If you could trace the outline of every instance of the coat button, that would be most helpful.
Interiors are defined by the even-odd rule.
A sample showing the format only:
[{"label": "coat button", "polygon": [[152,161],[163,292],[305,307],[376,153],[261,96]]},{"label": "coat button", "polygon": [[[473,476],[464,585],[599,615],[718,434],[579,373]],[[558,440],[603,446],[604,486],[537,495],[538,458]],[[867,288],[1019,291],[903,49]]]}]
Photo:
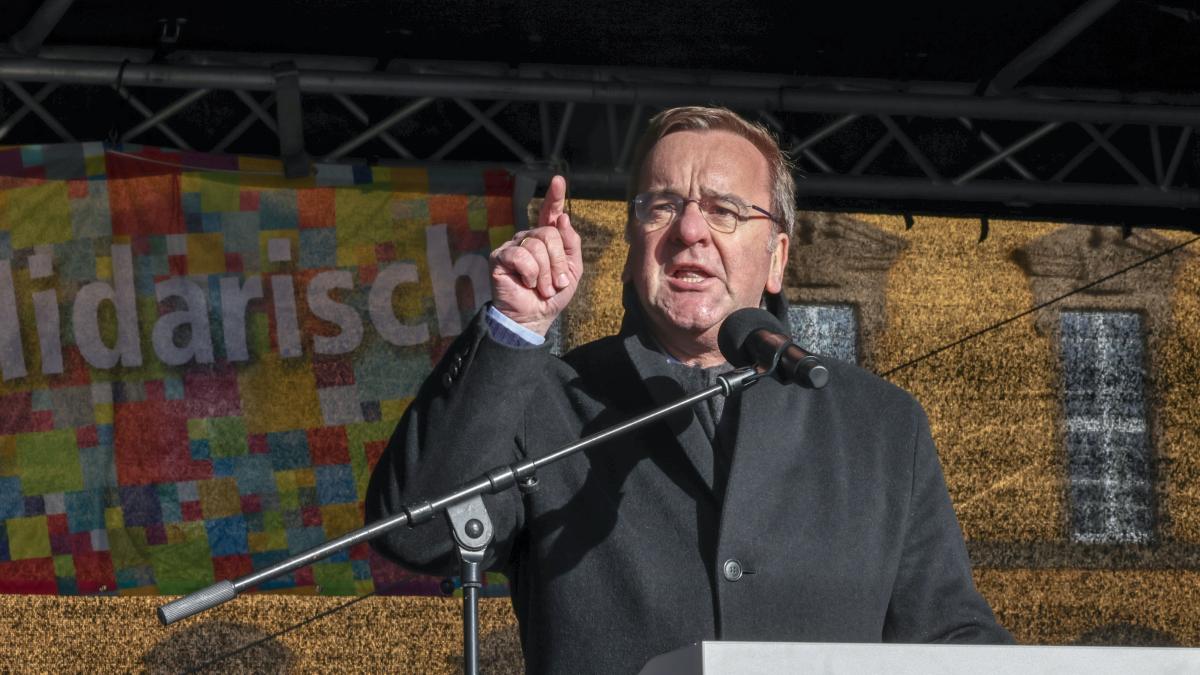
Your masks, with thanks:
[{"label": "coat button", "polygon": [[735,559],[728,559],[723,566],[723,574],[725,579],[731,582],[735,582],[741,579],[743,575],[743,569],[741,563]]},{"label": "coat button", "polygon": [[442,381],[444,387],[448,389],[450,388],[452,384],[454,379],[452,375],[448,372],[443,374]]},{"label": "coat button", "polygon": [[[458,377],[461,371],[464,362],[464,358],[462,354],[456,354],[450,362],[448,370],[451,380]],[[448,380],[445,385],[449,386]]]}]

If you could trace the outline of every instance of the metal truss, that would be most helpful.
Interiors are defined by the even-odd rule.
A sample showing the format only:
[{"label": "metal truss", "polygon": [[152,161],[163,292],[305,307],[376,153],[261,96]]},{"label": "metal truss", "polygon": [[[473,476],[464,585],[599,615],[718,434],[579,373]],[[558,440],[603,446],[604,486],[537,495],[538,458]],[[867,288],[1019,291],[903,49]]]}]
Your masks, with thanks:
[{"label": "metal truss", "polygon": [[0,57],[0,142],[21,143],[108,139],[204,151],[280,155],[293,176],[307,172],[310,158],[326,162],[365,160],[391,164],[447,162],[499,166],[540,179],[557,170],[569,174],[576,194],[613,195],[623,191],[635,140],[653,110],[679,104],[725,104],[775,129],[796,162],[801,196],[811,201],[859,201],[905,209],[916,203],[970,211],[976,205],[1151,208],[1191,215],[1200,204],[1200,145],[1194,132],[1200,124],[1200,96],[1074,89],[1008,88],[1015,75],[1002,72],[1004,88],[981,94],[979,84],[815,79],[762,74],[482,63],[393,61],[296,55],[178,52],[159,62],[148,51],[42,47],[36,57]]}]

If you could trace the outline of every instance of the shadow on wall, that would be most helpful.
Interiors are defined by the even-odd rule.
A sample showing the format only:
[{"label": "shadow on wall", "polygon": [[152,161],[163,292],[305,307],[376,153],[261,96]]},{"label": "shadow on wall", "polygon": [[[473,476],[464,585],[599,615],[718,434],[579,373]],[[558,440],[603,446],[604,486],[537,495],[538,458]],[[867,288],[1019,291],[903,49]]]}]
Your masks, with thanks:
[{"label": "shadow on wall", "polygon": [[1127,646],[1150,647],[1174,647],[1181,646],[1180,642],[1171,634],[1136,624],[1121,622],[1109,624],[1092,629],[1081,635],[1073,644],[1087,646]]},{"label": "shadow on wall", "polygon": [[196,672],[211,668],[211,672],[244,672],[261,673],[290,672],[296,664],[296,657],[290,650],[269,634],[252,625],[218,621],[208,621],[172,634],[149,651],[142,660],[147,672],[155,674],[164,673]]},{"label": "shadow on wall", "polygon": [[[492,675],[519,675],[525,672],[523,656],[521,649],[518,625],[514,622],[510,625],[488,630],[481,629],[479,648],[479,657],[480,671]],[[464,672],[461,643],[455,652],[445,658],[442,668],[435,672],[458,673]],[[459,633],[456,638],[462,638]]]}]

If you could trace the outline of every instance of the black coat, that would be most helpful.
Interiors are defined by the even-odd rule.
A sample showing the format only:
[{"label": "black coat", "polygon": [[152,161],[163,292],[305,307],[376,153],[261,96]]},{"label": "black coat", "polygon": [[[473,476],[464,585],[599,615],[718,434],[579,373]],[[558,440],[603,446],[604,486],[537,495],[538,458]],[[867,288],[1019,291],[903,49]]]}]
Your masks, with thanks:
[{"label": "black coat", "polygon": [[[911,396],[861,369],[829,360],[830,384],[818,391],[763,380],[727,403],[725,415],[738,415],[731,465],[724,471],[698,421],[688,412],[545,468],[537,491],[524,497],[514,490],[485,499],[498,534],[491,561],[510,577],[528,671],[536,673],[634,673],[652,656],[702,640],[1011,642],[974,586],[967,557],[924,413]],[[449,349],[402,419],[372,476],[366,502],[368,522],[396,511],[400,505],[435,495],[501,464],[538,456],[682,395],[666,361],[635,335],[607,337],[555,359],[546,349],[511,349],[491,340],[482,313]],[[439,521],[374,540],[378,550],[413,570],[454,575],[458,567],[447,527]]]}]

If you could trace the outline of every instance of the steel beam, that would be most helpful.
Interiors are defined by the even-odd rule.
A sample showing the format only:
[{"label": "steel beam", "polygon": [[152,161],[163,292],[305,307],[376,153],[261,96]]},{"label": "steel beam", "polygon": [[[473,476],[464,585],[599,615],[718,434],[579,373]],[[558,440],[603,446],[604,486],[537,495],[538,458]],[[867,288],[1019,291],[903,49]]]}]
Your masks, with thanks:
[{"label": "steel beam", "polygon": [[255,101],[255,106],[258,110],[252,107],[251,112],[216,144],[211,151],[216,153],[223,152],[257,120],[263,122],[272,132],[277,133],[274,121],[267,111],[274,104],[275,94],[269,94],[260,105],[246,92],[238,91],[239,99],[244,95],[243,101],[247,103],[248,107],[250,102]]},{"label": "steel beam", "polygon": [[1102,205],[1191,209],[1200,208],[1200,190],[1162,190],[1153,186],[1093,184],[1034,183],[1026,181],[973,181],[956,186],[945,183],[936,183],[920,178],[865,176],[858,177],[810,175],[804,180],[797,181],[797,196],[860,198],[890,200],[917,200],[1039,204]]},{"label": "steel beam", "polygon": [[284,174],[286,178],[301,178],[311,174],[311,161],[305,148],[303,132],[303,113],[299,83],[299,70],[294,62],[279,62],[271,66],[272,72],[276,80],[276,134],[279,140],[280,156],[283,164]]},{"label": "steel beam", "polygon": [[[0,139],[7,135],[32,109],[26,105],[21,105],[23,106],[11,115],[0,124]],[[58,86],[54,84],[46,84],[33,95],[33,99],[39,103],[43,102]]]},{"label": "steel beam", "polygon": [[22,103],[26,107],[42,120],[53,131],[65,141],[74,142],[74,138],[49,111],[48,111],[17,82],[6,81],[4,83]]},{"label": "steel beam", "polygon": [[167,119],[192,103],[209,93],[209,89],[199,89],[188,93],[156,112],[150,115],[142,122],[122,134],[120,138],[122,142],[130,140]]},{"label": "steel beam", "polygon": [[862,174],[878,157],[886,148],[894,138],[890,130],[885,129],[884,134],[864,153],[850,170],[850,175],[855,176]]},{"label": "steel beam", "polygon": [[[122,87],[117,89],[117,93],[132,107],[146,118],[154,117],[154,111],[145,105],[129,91]],[[159,121],[154,126],[162,133],[174,144],[176,148],[184,150],[192,150],[191,146],[177,134],[163,121]]]},{"label": "steel beam", "polygon": [[1155,125],[1150,125],[1148,129],[1151,147],[1152,159],[1155,175],[1155,180],[1156,184],[1163,184],[1164,172],[1162,161],[1162,155],[1158,127]]},{"label": "steel beam", "polygon": [[953,181],[955,185],[960,185],[979,175],[996,164],[1007,159],[1013,154],[1028,146],[1055,129],[1060,125],[1056,122],[1050,122],[1040,127],[1033,132],[1023,137],[1011,145],[999,151],[991,157],[962,174]]},{"label": "steel beam", "polygon": [[1080,124],[1093,139],[1099,145],[1132,177],[1141,185],[1148,186],[1151,184],[1137,167],[1129,160],[1109,141],[1107,137],[1100,134],[1093,125],[1086,123]]},{"label": "steel beam", "polygon": [[[794,135],[788,133],[788,141],[793,144],[785,151],[786,155],[794,158],[798,153],[824,173],[836,173],[828,163],[810,147],[832,134],[858,117],[852,114],[843,116],[810,135],[805,140],[797,140]],[[786,131],[781,122],[767,111],[759,110],[758,114],[772,126],[778,133],[782,134]]]},{"label": "steel beam", "polygon": [[[442,160],[452,151],[458,147],[477,130],[482,127],[482,122],[478,119],[473,119],[469,124],[457,133],[430,156],[429,160],[438,161]],[[508,105],[508,101],[499,101],[492,104],[487,110],[483,111],[483,115],[488,118],[492,118]]]},{"label": "steel beam", "polygon": [[1174,179],[1175,174],[1179,166],[1187,142],[1193,131],[1191,127],[1187,127],[1182,130],[1170,163],[1163,181],[1160,183],[1160,187],[1168,187]]},{"label": "steel beam", "polygon": [[515,155],[518,159],[527,164],[532,164],[536,161],[533,155],[526,150],[514,139],[494,122],[491,118],[486,116],[468,100],[461,98],[454,98],[455,102],[474,118],[490,133]]},{"label": "steel beam", "polygon": [[549,102],[544,100],[538,102],[539,124],[540,135],[542,154],[543,157],[549,157],[551,153],[552,141],[552,132],[550,126],[550,119]]},{"label": "steel beam", "polygon": [[619,153],[617,135],[617,119],[616,106],[613,104],[605,104],[605,115],[610,157],[615,164],[618,158]]},{"label": "steel beam", "polygon": [[838,119],[815,132],[793,146],[788,150],[789,154],[804,150],[814,145],[859,117],[855,114],[848,114]]},{"label": "steel beam", "polygon": [[[860,92],[804,89],[784,86],[707,86],[686,84],[598,81],[536,80],[513,77],[482,77],[411,75],[376,72],[300,70],[299,87],[307,93],[467,99],[632,104],[667,106],[707,101],[738,108],[835,114],[860,114],[1039,121],[1157,124],[1171,126],[1200,126],[1200,106],[1178,106],[1038,100],[1023,98],[984,98],[967,95],[918,94],[906,92]],[[123,75],[124,85],[164,88],[209,88],[275,91],[275,80],[268,68],[137,64],[128,64]],[[0,60],[0,80],[109,85],[116,81],[119,64],[20,58]]]},{"label": "steel beam", "polygon": [[[276,122],[272,117],[251,95],[244,91],[239,90],[234,92],[235,94],[251,112],[251,115],[256,117],[274,133],[278,135],[279,131]],[[275,97],[273,94],[267,99],[273,101]]]},{"label": "steel beam", "polygon": [[[732,85],[768,88],[908,93],[925,95],[974,96],[977,83],[915,80],[895,81],[879,79],[842,77],[835,78],[727,71],[689,70],[644,67],[578,66],[559,64],[521,64],[399,59],[390,60],[382,68],[375,58],[279,53],[220,52],[181,49],[172,52],[168,58],[171,64],[199,66],[239,66],[266,67],[279,61],[293,61],[303,70],[366,72],[379,70],[390,73],[443,76],[460,75],[533,79],[609,81],[685,84],[707,87]],[[1126,91],[1078,87],[1023,86],[1022,96],[1033,99],[1185,106],[1200,106],[1200,92]],[[127,60],[135,64],[149,63],[154,57],[153,50],[142,49],[70,45],[60,46],[48,45],[38,53],[44,60],[120,63]]]},{"label": "steel beam", "polygon": [[1024,50],[1001,70],[992,80],[987,88],[990,93],[1008,91],[1018,82],[1055,54],[1096,20],[1117,4],[1121,0],[1089,0],[1072,12],[1051,30]]},{"label": "steel beam", "polygon": [[551,153],[549,158],[552,164],[560,164],[562,159],[562,150],[566,141],[567,132],[571,123],[575,108],[575,102],[568,102],[565,107],[563,114]]},{"label": "steel beam", "polygon": [[19,54],[29,56],[37,54],[41,48],[46,38],[73,4],[75,0],[46,0],[38,8],[23,28],[13,35],[8,44],[11,50]]},{"label": "steel beam", "polygon": [[[296,59],[301,103],[307,106],[313,96],[331,95],[343,105],[332,112],[353,128],[371,122],[350,96],[387,97],[399,109],[327,155],[327,161],[344,157],[368,140],[379,138],[394,150],[399,161],[415,162],[395,124],[438,99],[457,102],[473,118],[433,140],[443,148],[420,164],[445,163],[446,152],[482,126],[513,154],[487,146],[495,162],[479,156],[478,166],[513,166],[515,171],[549,173],[548,161],[571,156],[573,167],[563,167],[575,187],[611,195],[624,187],[635,139],[647,113],[660,105],[710,101],[761,114],[813,172],[797,188],[808,197],[874,199],[885,205],[923,200],[945,204],[968,202],[1178,208],[1196,209],[1196,191],[1170,187],[1173,182],[1194,184],[1194,169],[1186,159],[1196,144],[1191,128],[1200,123],[1200,105],[1179,106],[1038,99],[1022,88],[1022,98],[972,97],[957,83],[913,85],[917,92],[889,90],[837,91],[832,81],[809,87],[797,85],[806,78],[757,74],[740,79],[728,73],[628,69],[628,78],[619,82],[613,69],[473,63],[391,63],[384,72],[353,60]],[[272,129],[278,86],[268,66],[279,59],[261,55],[243,60],[188,54],[189,63],[127,63],[122,80],[127,101],[147,118],[130,135],[157,125],[178,148],[188,145],[164,123],[169,116],[191,102],[181,99],[154,113],[129,93],[129,89],[176,88],[212,81],[213,88],[232,92],[248,106],[248,116],[236,111],[221,120],[222,151],[258,119]],[[121,62],[98,60],[79,69],[63,59],[0,58],[0,79],[8,88],[25,86],[26,96],[37,102],[57,83],[92,79],[91,84],[112,87]],[[968,169],[926,154],[915,137],[909,137],[896,115],[924,118],[922,123],[963,136],[960,124],[991,150]],[[1093,137],[1048,183],[1026,168],[1059,163],[1061,149],[1044,139],[1065,122],[1078,125]],[[1016,141],[999,142],[978,127],[990,120],[1029,122]],[[495,114],[506,104],[540,121],[540,127],[509,131],[499,125]],[[579,153],[596,139],[577,121],[594,113],[607,125],[597,157]],[[1115,133],[1122,125],[1173,126],[1180,130],[1178,138],[1151,128],[1150,153],[1145,153],[1145,136]],[[898,164],[882,170],[876,161],[895,140],[917,166]],[[1085,162],[1110,184],[1057,183]],[[1020,175],[1012,181],[980,180],[980,176],[1003,161]],[[1155,172],[1144,175],[1128,158],[1152,154]],[[815,153],[818,147],[838,148],[838,161],[829,163]],[[1125,168],[1132,180],[1094,152],[1102,148]],[[882,134],[863,140],[863,133],[878,134],[875,124],[858,118],[875,116],[884,126]],[[859,175],[868,170],[898,172],[904,176]],[[26,103],[5,124],[34,110]],[[48,81],[37,94],[23,82]],[[775,115],[794,111],[784,126]],[[47,80],[29,76],[33,71],[54,75]]]},{"label": "steel beam", "polygon": [[[798,198],[824,197],[881,200],[885,201],[914,200],[974,202],[990,202],[1002,204],[1064,204],[1086,206],[1119,206],[1187,209],[1200,207],[1200,190],[1166,190],[1129,185],[1037,183],[1021,180],[976,180],[957,187],[947,182],[934,183],[925,179],[877,176],[809,175],[796,182]],[[602,170],[569,170],[564,173],[573,189],[610,194],[624,193],[629,174]],[[545,185],[556,171],[552,167],[490,162],[445,162],[449,166],[467,169],[507,169],[515,175],[530,177]],[[380,165],[406,167],[429,165],[419,161],[383,160]]]},{"label": "steel beam", "polygon": [[934,165],[924,155],[898,124],[887,115],[879,115],[879,119],[911,158],[931,180],[937,182],[943,180]]},{"label": "steel beam", "polygon": [[[841,117],[818,130],[802,140],[798,140],[794,135],[788,133],[788,139],[791,144],[786,151],[787,155],[793,157],[798,153],[802,154],[821,170],[828,174],[834,172],[825,161],[810,148],[817,143],[831,135],[856,119],[858,115],[850,114]],[[769,112],[764,110],[760,110],[756,113],[763,119],[779,134],[786,133],[786,129],[780,120]]]},{"label": "steel beam", "polygon": [[408,104],[372,126],[359,135],[343,144],[324,157],[324,161],[331,161],[342,157],[356,148],[387,130],[403,119],[417,112],[434,101],[432,98],[422,98]]},{"label": "steel beam", "polygon": [[[335,98],[363,124],[370,124],[369,117],[363,109],[359,106],[350,98],[344,95],[335,95]],[[385,131],[380,134],[379,138],[391,148],[399,156],[406,159],[413,159],[416,157],[410,151],[396,140],[390,133]]]},{"label": "steel beam", "polygon": [[631,161],[630,157],[636,138],[636,134],[642,120],[643,111],[643,107],[639,104],[633,107],[620,153],[615,166],[618,170],[627,168],[628,163]]},{"label": "steel beam", "polygon": [[[1002,146],[996,141],[991,136],[981,129],[977,129],[969,119],[960,117],[959,122],[967,129],[975,133],[980,140],[991,150],[998,153],[1002,150]],[[1036,176],[1018,161],[1014,157],[1006,156],[1003,160],[1020,175],[1027,180],[1037,180]]]},{"label": "steel beam", "polygon": [[[1050,178],[1050,182],[1059,182],[1063,180],[1076,168],[1095,152],[1101,146],[1095,139],[1086,146],[1074,157],[1070,160],[1057,172]],[[1102,134],[1105,139],[1109,138],[1115,134],[1123,125],[1117,124],[1113,124]]]},{"label": "steel beam", "polygon": [[821,171],[828,174],[836,173],[816,152],[809,148],[805,148],[800,151],[800,154],[808,160]]}]

